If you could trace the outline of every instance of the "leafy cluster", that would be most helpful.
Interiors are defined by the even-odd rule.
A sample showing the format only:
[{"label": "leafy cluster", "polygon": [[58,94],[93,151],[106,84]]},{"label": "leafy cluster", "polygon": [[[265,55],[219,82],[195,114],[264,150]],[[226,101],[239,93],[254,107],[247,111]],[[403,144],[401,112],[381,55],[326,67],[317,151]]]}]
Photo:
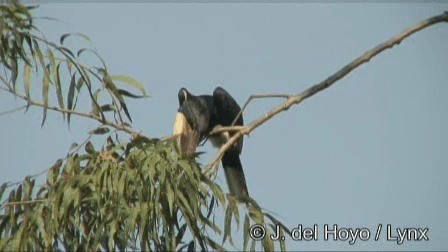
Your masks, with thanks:
[{"label": "leafy cluster", "polygon": [[[45,184],[35,187],[35,180],[28,177],[16,188],[11,190],[2,207],[0,218],[0,250],[56,250],[62,248],[69,251],[80,250],[115,250],[134,249],[163,251],[186,250],[226,250],[216,239],[221,237],[232,244],[231,223],[233,218],[239,226],[240,219],[239,206],[235,200],[226,196],[217,184],[204,176],[194,158],[183,158],[178,155],[175,146],[172,142],[163,143],[157,140],[138,138],[126,144],[119,144],[110,137],[102,151],[96,150],[90,142],[84,145],[85,153],[79,154],[79,146],[68,154],[65,160],[58,160],[49,170]],[[255,202],[247,206],[248,212],[244,218],[244,248],[249,244],[248,230],[251,223],[265,224],[265,215],[272,221],[271,226],[278,223],[271,215],[262,212]],[[226,209],[224,231],[215,222],[215,210],[220,206]],[[275,248],[267,238],[262,244],[265,249],[270,250]],[[5,183],[0,192],[2,197],[6,188]],[[251,249],[255,250],[256,242],[252,241]]]},{"label": "leafy cluster", "polygon": [[[282,234],[288,230],[271,215],[263,211],[254,200],[243,205],[225,194],[215,181],[203,173],[195,157],[187,158],[179,155],[173,142],[147,138],[136,133],[131,126],[131,117],[124,98],[136,98],[145,97],[146,93],[141,84],[129,76],[110,75],[105,63],[94,50],[83,48],[76,50],[65,45],[68,38],[88,40],[86,36],[79,34],[63,34],[57,43],[47,41],[34,24],[34,19],[29,12],[37,7],[20,5],[16,0],[0,6],[0,91],[14,95],[27,103],[23,107],[36,106],[42,108],[44,125],[48,109],[60,112],[70,125],[71,114],[95,120],[99,123],[99,127],[89,133],[93,135],[110,134],[98,150],[90,140],[71,148],[66,157],[57,161],[48,171],[45,183],[36,186],[36,176],[29,176],[19,183],[4,183],[0,188],[0,251],[57,250],[119,250],[132,249],[163,251],[186,250],[224,250],[229,245],[234,247],[232,223],[239,229],[243,218],[243,248],[274,250],[274,243],[269,239],[251,240],[249,234],[250,225],[257,224],[266,226],[266,237],[280,225]],[[100,66],[81,64],[81,58],[88,51],[100,61]],[[128,84],[142,94],[136,95],[125,89],[117,87],[116,83]],[[220,225],[214,221],[218,211],[224,212],[224,222]],[[129,140],[121,140],[117,131],[128,133],[132,136]],[[88,110],[83,109],[85,102],[92,104]],[[283,240],[278,245],[285,251],[285,244]],[[39,90],[41,94],[38,99],[35,90]]]},{"label": "leafy cluster", "polygon": [[[89,41],[85,35],[77,33],[69,34],[63,34],[60,38],[58,44],[47,40],[34,25],[30,12],[35,6],[24,6],[14,1],[5,5],[0,5],[0,64],[5,70],[0,79],[2,85],[0,89],[11,93],[27,102],[27,108],[31,105],[40,106],[43,110],[43,117],[42,124],[45,123],[48,108],[49,109],[61,112],[70,124],[71,114],[87,117],[98,121],[102,123],[130,133],[128,120],[132,122],[124,97],[137,98],[146,97],[146,92],[140,83],[129,76],[117,75],[110,75],[102,58],[94,51],[88,48],[80,48],[74,51],[63,44],[71,37],[77,37]],[[85,91],[91,102],[91,110],[84,112],[77,110],[78,97]],[[99,66],[89,66],[81,63],[82,57],[86,53],[97,58],[101,62]],[[133,86],[142,95],[136,95],[125,89],[118,88],[117,82]],[[41,100],[36,100],[33,96],[32,89],[40,88]],[[52,89],[57,104],[50,104]],[[20,75],[23,80],[23,85],[18,85]],[[107,116],[106,113],[112,113],[112,116]],[[101,103],[101,99],[106,101]]]},{"label": "leafy cluster", "polygon": [[[218,230],[214,224],[206,218],[211,215],[214,204],[211,200],[210,193],[217,194],[224,204],[224,193],[212,182],[202,176],[198,166],[193,160],[180,159],[172,145],[141,139],[117,146],[109,137],[109,143],[103,151],[95,151],[91,142],[84,145],[87,153],[80,155],[76,151],[69,154],[65,161],[59,161],[49,170],[46,183],[38,188],[34,188],[34,181],[28,178],[16,189],[10,191],[0,226],[1,241],[0,250],[10,249],[15,250],[52,250],[62,247],[67,250],[72,251],[81,249],[90,251],[101,249],[111,250],[138,247],[143,250],[167,250],[172,251],[181,246],[186,229],[192,234],[192,247],[195,239],[203,249],[212,244],[214,249],[218,249],[216,243],[205,238],[203,234],[206,229]],[[38,191],[33,199],[33,191]]]}]

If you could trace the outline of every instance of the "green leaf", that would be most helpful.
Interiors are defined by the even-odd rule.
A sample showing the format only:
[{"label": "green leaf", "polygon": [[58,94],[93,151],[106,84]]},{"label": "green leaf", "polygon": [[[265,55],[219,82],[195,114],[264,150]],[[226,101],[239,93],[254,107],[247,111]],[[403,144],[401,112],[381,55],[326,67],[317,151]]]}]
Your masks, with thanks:
[{"label": "green leaf", "polygon": [[245,215],[244,226],[243,231],[244,235],[243,242],[243,250],[246,251],[249,240],[250,224],[249,216],[247,215]]},{"label": "green leaf", "polygon": [[72,34],[68,33],[67,34],[63,34],[60,38],[60,44],[63,44],[66,38]]},{"label": "green leaf", "polygon": [[117,88],[113,81],[107,72],[103,69],[101,69],[97,70],[101,72],[104,74],[103,78],[103,82],[105,86],[118,100],[122,109],[123,109],[128,119],[132,122],[132,120],[128,110],[125,102],[121,94],[119,93]]},{"label": "green leaf", "polygon": [[71,59],[75,58],[75,56],[72,51],[65,47],[61,46],[58,49],[68,58],[70,58],[69,55],[70,57],[71,55]]},{"label": "green leaf", "polygon": [[222,243],[225,243],[226,240],[228,236],[230,240],[231,238],[231,226],[232,212],[233,214],[232,208],[229,203],[229,205],[228,205],[225,213],[224,230],[224,234]]},{"label": "green leaf", "polygon": [[225,248],[221,246],[217,243],[208,237],[205,237],[205,238],[207,241],[212,247],[215,251],[226,251],[226,249]]},{"label": "green leaf", "polygon": [[27,176],[25,179],[24,191],[24,195],[23,199],[26,201],[32,200],[31,199],[31,197],[32,195],[35,182],[36,181],[29,178],[31,177]]},{"label": "green leaf", "polygon": [[[56,86],[56,93],[58,101],[59,107],[62,109],[64,109],[64,100],[63,100],[61,84],[59,70],[60,66],[60,62],[54,70],[53,69],[54,78]],[[63,113],[63,116],[65,120],[65,113]]]},{"label": "green leaf", "polygon": [[237,224],[237,229],[239,229],[240,221],[239,210],[238,206],[235,201],[235,203],[231,203],[230,205],[232,205],[233,215],[235,220]]},{"label": "green leaf", "polygon": [[[18,68],[17,59],[15,58],[11,58],[11,82],[13,86],[13,90],[15,91],[16,80],[17,78],[18,72]],[[15,57],[14,55],[13,57]]]},{"label": "green leaf", "polygon": [[[73,110],[76,107],[81,88],[82,88],[85,82],[84,77],[84,75],[82,75],[78,80],[76,84],[76,88],[77,92],[75,93],[75,97],[73,105]],[[92,94],[91,98],[94,99],[94,97]],[[90,93],[90,88],[89,91]]]},{"label": "green leaf", "polygon": [[50,62],[51,69],[55,69],[56,67],[56,61],[53,53],[52,50],[48,49],[47,52],[48,57]]},{"label": "green leaf", "polygon": [[7,187],[8,183],[6,183],[6,182],[2,184],[0,188],[0,201],[2,199],[3,195],[3,194],[5,191]]},{"label": "green leaf", "polygon": [[176,245],[178,245],[182,240],[186,230],[187,226],[187,225],[185,222],[179,229],[177,234],[176,237]]},{"label": "green leaf", "polygon": [[[286,248],[285,239],[280,239],[280,247],[281,251],[286,251]],[[279,236],[280,234],[280,237],[284,237],[284,232],[282,228],[280,230]]]},{"label": "green leaf", "polygon": [[147,96],[144,95],[137,95],[133,94],[130,92],[126,90],[120,89],[118,89],[117,93],[121,95],[133,98],[143,98]]},{"label": "green leaf", "polygon": [[281,229],[283,229],[288,233],[290,234],[291,233],[289,229],[282,223],[273,216],[271,214],[267,213],[264,213],[263,212],[264,216],[268,217],[271,221],[273,223],[276,225],[282,226],[281,227]]},{"label": "green leaf", "polygon": [[84,35],[86,34],[78,33],[65,33],[67,34],[63,34],[60,38],[60,44],[63,44],[66,39],[71,36],[78,36],[88,41],[88,42],[92,42],[91,41],[88,36]]},{"label": "green leaf", "polygon": [[57,160],[55,164],[51,167],[50,167],[47,181],[52,185],[55,183],[56,183],[57,179],[58,178],[60,169],[63,163],[64,162],[60,159],[58,160]]},{"label": "green leaf", "polygon": [[[41,52],[38,42],[35,40],[33,40],[34,44],[34,48],[35,48],[36,55],[40,63],[42,69],[45,69],[46,68],[45,63],[42,52]],[[36,66],[36,71],[37,69],[37,64]]]},{"label": "green leaf", "polygon": [[85,146],[85,148],[86,152],[90,154],[94,154],[95,152],[95,150],[93,144],[89,141],[88,141]]},{"label": "green leaf", "polygon": [[215,205],[215,198],[213,195],[208,208],[207,217],[206,216],[207,220],[211,215],[213,211],[213,209]]},{"label": "green leaf", "polygon": [[[265,251],[274,251],[274,247],[273,240],[268,238],[264,238],[262,241],[263,245]],[[268,229],[266,229],[266,237],[270,237],[270,233]]]},{"label": "green leaf", "polygon": [[166,191],[168,201],[169,209],[171,216],[173,213],[174,196],[174,194],[173,190],[171,186],[172,185],[167,184],[166,187],[167,190]]},{"label": "green leaf", "polygon": [[194,240],[195,239],[191,240],[192,241],[188,244],[187,251],[196,251],[195,248],[195,244]]},{"label": "green leaf", "polygon": [[97,116],[99,116],[99,109],[97,103],[98,105],[98,96],[101,90],[102,89],[97,89],[94,94],[93,97],[91,107],[92,105],[92,113]]},{"label": "green leaf", "polygon": [[134,87],[141,91],[141,94],[142,92],[143,96],[146,96],[146,92],[141,83],[129,76],[121,75],[114,75],[109,77],[112,78],[110,79],[117,81],[121,81],[119,82],[125,83]]},{"label": "green leaf", "polygon": [[41,127],[44,125],[46,119],[48,103],[48,94],[50,81],[49,76],[48,70],[44,72],[43,83],[42,93],[43,101],[43,117]]},{"label": "green leaf", "polygon": [[[76,73],[74,73],[71,78],[70,87],[69,85],[69,90],[67,98],[67,108],[68,110],[72,110],[74,96],[75,90],[76,79],[75,78]],[[68,125],[70,125],[70,121],[71,113],[68,113],[67,116]]]},{"label": "green leaf", "polygon": [[70,76],[72,74],[73,64],[70,60],[67,60],[66,62],[67,68],[69,72]]},{"label": "green leaf", "polygon": [[104,104],[106,105],[102,105],[100,108],[101,111],[105,112],[110,111],[114,111],[115,109],[115,107],[113,105],[109,104]]},{"label": "green leaf", "polygon": [[186,213],[191,216],[194,216],[193,210],[191,208],[190,203],[186,198],[183,193],[184,192],[179,192],[178,197],[180,200],[180,201],[186,210]]},{"label": "green leaf", "polygon": [[31,73],[32,69],[31,66],[25,64],[24,67],[24,75],[25,87],[24,85],[25,90],[25,94],[27,98],[29,105],[30,95],[30,89],[31,77]]},{"label": "green leaf", "polygon": [[16,192],[15,197],[15,202],[20,202],[22,199],[22,184],[20,184]]},{"label": "green leaf", "polygon": [[253,252],[251,251],[255,251],[256,245],[256,241],[252,239],[250,251]]},{"label": "green leaf", "polygon": [[[124,101],[120,101],[120,104],[124,111],[127,117],[130,121],[131,123],[132,121],[132,119],[128,110],[127,107],[126,103]],[[122,97],[121,100],[123,100]]]},{"label": "green leaf", "polygon": [[107,127],[105,126],[101,126],[93,130],[89,131],[89,134],[93,134],[100,135],[108,133],[111,130]]}]

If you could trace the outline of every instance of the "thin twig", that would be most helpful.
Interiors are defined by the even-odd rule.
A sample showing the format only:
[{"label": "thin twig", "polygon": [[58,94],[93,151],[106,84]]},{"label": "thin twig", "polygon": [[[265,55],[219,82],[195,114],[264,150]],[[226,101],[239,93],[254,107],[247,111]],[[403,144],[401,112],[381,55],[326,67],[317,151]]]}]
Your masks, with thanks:
[{"label": "thin twig", "polygon": [[234,119],[231,125],[231,126],[235,125],[235,124],[237,120],[243,113],[248,105],[251,101],[251,100],[259,98],[288,98],[292,95],[284,94],[261,94],[257,95],[251,95],[247,100],[240,111]]},{"label": "thin twig", "polygon": [[180,134],[175,134],[167,136],[161,138],[159,141],[162,142],[168,141],[179,137]]},{"label": "thin twig", "polygon": [[304,100],[329,87],[336,82],[361,65],[371,60],[375,56],[387,49],[391,48],[395,45],[400,43],[409,36],[427,27],[442,22],[448,22],[448,13],[447,11],[440,15],[435,16],[420,22],[397,35],[373,48],[346,65],[338,71],[321,82],[296,95],[289,97],[287,101],[279,106],[271,110],[263,116],[257,119],[233,135],[221,148],[209,164],[204,168],[204,172],[208,173],[208,172],[222,157],[225,152],[241,137],[248,134],[258,127],[278,114],[289,109],[292,106],[300,103]]},{"label": "thin twig", "polygon": [[27,106],[28,105],[25,105],[23,106],[9,110],[1,112],[0,111],[0,116],[1,116],[11,113],[17,112],[17,111],[25,109]]},{"label": "thin twig", "polygon": [[69,114],[76,115],[81,117],[90,118],[95,120],[103,124],[114,128],[120,131],[122,131],[128,133],[132,135],[139,135],[139,133],[135,131],[123,124],[117,124],[90,113],[86,113],[74,110],[65,109],[61,108],[55,106],[45,105],[43,103],[27,98],[26,96],[16,92],[7,89],[3,87],[0,87],[0,89],[1,89],[10,93],[24,100],[30,105],[32,105],[42,107],[51,110]]},{"label": "thin twig", "polygon": [[[80,148],[86,144],[92,137],[92,136],[90,133],[87,138],[80,144],[75,148],[70,150],[69,153],[74,153],[78,152]],[[50,167],[43,170],[35,174],[27,176],[28,180],[29,179],[35,178],[42,175],[46,173],[50,170],[55,166],[55,164]],[[18,184],[22,184],[26,181],[24,180],[19,180],[21,181],[12,182],[8,182],[7,184],[7,188],[18,185]],[[60,161],[58,159],[58,161],[56,163]],[[62,159],[61,161],[63,161]]]},{"label": "thin twig", "polygon": [[224,132],[235,132],[243,130],[247,126],[217,126],[208,134],[212,135],[217,134]]}]

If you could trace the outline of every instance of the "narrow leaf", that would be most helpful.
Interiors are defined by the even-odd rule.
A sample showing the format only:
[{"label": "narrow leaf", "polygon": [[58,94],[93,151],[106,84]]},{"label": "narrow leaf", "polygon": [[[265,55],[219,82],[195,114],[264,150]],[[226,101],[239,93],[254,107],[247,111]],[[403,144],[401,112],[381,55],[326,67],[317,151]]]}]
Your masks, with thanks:
[{"label": "narrow leaf", "polygon": [[68,33],[67,34],[63,34],[60,38],[60,44],[63,44],[66,38],[72,34]]},{"label": "narrow leaf", "polygon": [[56,61],[53,53],[52,50],[48,49],[47,52],[48,57],[50,62],[51,68],[51,69],[55,69],[56,67]]},{"label": "narrow leaf", "polygon": [[227,237],[231,238],[231,226],[232,212],[233,214],[232,208],[228,204],[225,214],[225,219],[223,240],[222,243],[223,243],[226,241]]},{"label": "narrow leaf", "polygon": [[2,184],[0,188],[0,199],[1,201],[4,192],[7,187],[8,184],[6,182]]},{"label": "narrow leaf", "polygon": [[17,59],[15,58],[11,58],[11,82],[13,86],[13,90],[15,91],[15,87],[18,73],[18,66]]},{"label": "narrow leaf", "polygon": [[[59,71],[60,67],[60,64],[58,64],[56,68],[56,69],[53,70],[54,78],[56,86],[56,91],[59,107],[62,109],[64,109],[64,100],[63,100],[61,84]],[[63,117],[65,120],[65,113],[63,113]]]},{"label": "narrow leaf", "polygon": [[[71,80],[68,94],[67,99],[67,108],[68,110],[72,110],[74,96],[76,80],[75,77],[76,73],[74,73],[71,78]],[[69,127],[70,125],[70,121],[71,113],[68,113],[67,117],[68,125]]]},{"label": "narrow leaf", "polygon": [[102,112],[113,111],[115,110],[114,106],[110,104],[104,104],[106,105],[102,105],[100,109]]},{"label": "narrow leaf", "polygon": [[93,96],[92,103],[92,113],[95,115],[99,116],[98,100],[98,96],[101,90],[102,89],[97,89],[94,94]]},{"label": "narrow leaf", "polygon": [[249,240],[250,224],[249,218],[247,214],[245,217],[244,224],[243,232],[244,236],[243,241],[243,251],[246,251]]},{"label": "narrow leaf", "polygon": [[30,92],[31,74],[31,70],[32,70],[30,66],[29,65],[25,65],[24,68],[25,68],[24,71],[25,90],[25,94],[27,98],[29,104],[30,96]]},{"label": "narrow leaf", "polygon": [[44,71],[43,84],[42,92],[43,102],[43,107],[44,105],[43,112],[43,118],[41,126],[42,128],[44,124],[46,119],[48,103],[48,94],[50,81],[49,77],[49,73],[48,71]]},{"label": "narrow leaf", "polygon": [[118,89],[118,93],[121,95],[122,95],[133,98],[143,98],[147,96],[144,95],[137,95],[133,94],[130,92],[126,90],[120,89]]},{"label": "narrow leaf", "polygon": [[192,241],[188,244],[187,251],[196,251],[195,248],[195,244],[194,240],[195,239],[191,240]]},{"label": "narrow leaf", "polygon": [[101,126],[91,131],[89,131],[89,134],[94,134],[99,135],[108,133],[111,130],[107,127]]},{"label": "narrow leaf", "polygon": [[186,230],[187,226],[187,225],[188,224],[184,223],[179,230],[176,236],[176,243],[179,244],[182,240]]},{"label": "narrow leaf", "polygon": [[[42,68],[45,69],[45,63],[42,52],[41,51],[37,41],[36,40],[32,40],[34,41],[34,46],[37,57],[37,59],[38,59],[40,63]],[[36,71],[37,69],[37,63],[36,65]]]},{"label": "narrow leaf", "polygon": [[127,117],[130,121],[132,124],[132,119],[127,108],[126,102],[125,104],[124,101],[122,102],[120,102],[120,104],[124,111]]},{"label": "narrow leaf", "polygon": [[144,95],[142,96],[146,96],[146,92],[141,83],[129,76],[121,75],[114,75],[110,77],[112,80],[119,81],[123,83],[125,83],[134,87],[141,91],[141,93]]},{"label": "narrow leaf", "polygon": [[66,39],[71,36],[78,36],[88,41],[89,42],[91,42],[89,38],[85,34],[79,33],[65,33],[67,34],[63,34],[60,38],[60,44],[63,44]]},{"label": "narrow leaf", "polygon": [[73,58],[75,58],[75,56],[72,51],[65,47],[61,46],[58,49],[68,58],[70,57],[67,57],[67,54]]}]

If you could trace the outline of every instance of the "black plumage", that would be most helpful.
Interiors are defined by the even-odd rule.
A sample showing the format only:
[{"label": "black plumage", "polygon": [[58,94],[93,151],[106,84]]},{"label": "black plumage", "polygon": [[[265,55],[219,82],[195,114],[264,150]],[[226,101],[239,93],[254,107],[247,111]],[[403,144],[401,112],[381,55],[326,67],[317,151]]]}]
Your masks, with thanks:
[{"label": "black plumage", "polygon": [[[230,126],[240,111],[241,109],[239,105],[227,91],[220,87],[218,87],[214,90],[213,95],[201,95],[197,96],[193,95],[184,88],[180,89],[178,94],[179,104],[178,114],[176,117],[174,133],[181,135],[178,139],[178,147],[181,154],[193,154],[199,142],[209,138],[215,147],[219,147],[227,141],[233,134],[226,132],[218,136],[208,136],[212,129],[218,125],[225,126]],[[222,163],[231,195],[236,197],[239,201],[247,201],[249,196],[242,165],[239,156],[241,153],[243,145],[243,138],[240,138],[238,142],[227,151],[223,156]],[[243,125],[243,118],[241,114],[234,125]]]}]

